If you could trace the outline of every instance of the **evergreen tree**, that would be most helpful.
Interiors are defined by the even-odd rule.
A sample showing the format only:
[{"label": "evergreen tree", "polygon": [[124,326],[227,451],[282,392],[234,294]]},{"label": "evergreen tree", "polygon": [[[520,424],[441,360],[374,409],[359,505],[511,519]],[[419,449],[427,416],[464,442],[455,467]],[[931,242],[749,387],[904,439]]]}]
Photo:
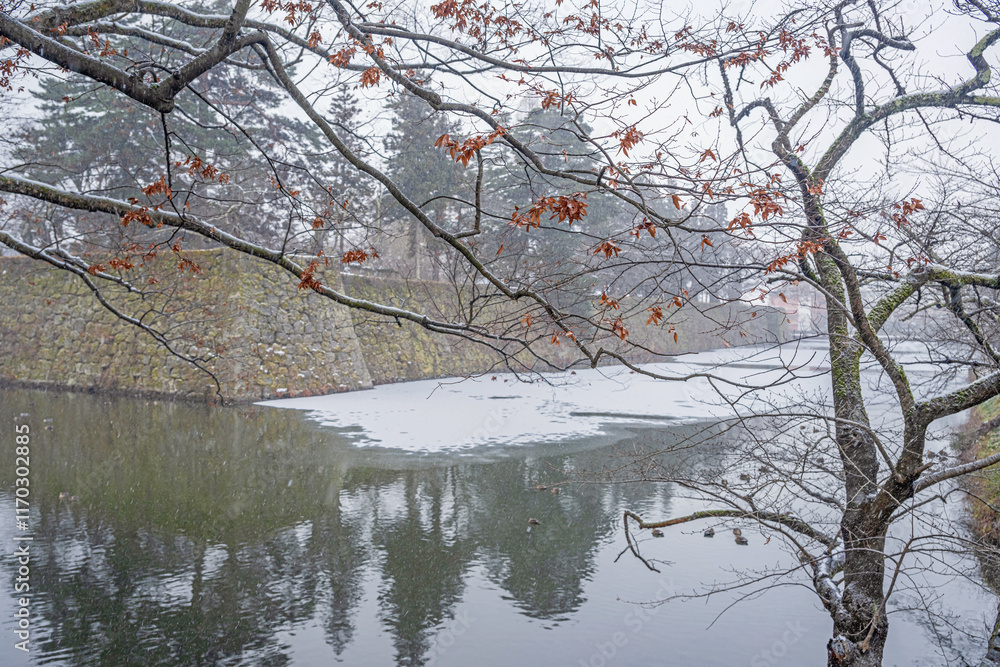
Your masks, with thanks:
[{"label": "evergreen tree", "polygon": [[[327,227],[317,230],[317,245],[323,245],[321,238],[328,232],[332,232],[335,242],[327,241],[325,245],[336,249],[341,256],[352,246],[369,244],[368,234],[371,223],[369,203],[373,195],[372,183],[342,156],[336,155],[327,160],[324,179],[329,191],[331,204],[326,216]],[[361,110],[356,97],[348,84],[337,87],[331,100],[328,116],[331,125],[345,143],[355,154],[364,159],[369,158],[371,151],[361,135]]]},{"label": "evergreen tree", "polygon": [[[385,146],[389,159],[387,173],[393,180],[435,222],[443,225],[449,217],[457,217],[461,206],[454,198],[471,201],[472,193],[464,168],[434,144],[444,134],[460,136],[463,130],[443,114],[436,113],[423,101],[403,92],[391,107],[396,130],[386,137]],[[424,266],[430,259],[432,279],[440,278],[440,262],[435,260],[437,249],[428,244],[431,237],[413,217],[392,201],[386,207],[388,216],[401,230],[401,256],[411,268],[415,278],[427,277]]]},{"label": "evergreen tree", "polygon": [[[587,266],[593,259],[591,249],[613,233],[616,224],[621,224],[617,203],[605,194],[562,179],[550,179],[534,171],[525,171],[501,157],[490,171],[490,206],[498,215],[489,222],[503,238],[503,250],[493,263],[498,269],[524,286],[537,287],[540,280],[548,287],[557,284],[576,287],[565,291],[575,295],[572,303],[561,301],[560,307],[568,311],[586,311],[594,291],[595,275]],[[579,131],[572,119],[557,109],[534,108],[511,129],[513,136],[539,155],[546,169],[563,170],[568,168],[591,174],[600,168],[602,156],[595,153],[592,146],[577,139]],[[542,197],[570,196],[586,204],[586,215],[571,225],[551,218],[551,212],[542,213],[538,228],[520,229],[510,224],[515,214],[525,215]],[[581,130],[588,133],[590,128],[584,125]]]},{"label": "evergreen tree", "polygon": [[[261,243],[297,237],[314,220],[316,211],[327,204],[328,195],[316,184],[324,182],[324,162],[311,159],[321,151],[318,129],[279,112],[281,98],[265,71],[233,66],[210,69],[177,97],[177,111],[166,117],[73,73],[63,79],[43,78],[34,93],[45,122],[23,127],[12,154],[37,179],[75,191],[100,193],[191,213],[225,230]],[[110,225],[99,216],[82,216],[36,207],[22,216],[28,237],[40,240],[74,230],[92,240],[103,237],[109,246],[121,246],[125,239],[147,241],[165,236],[148,230],[123,230]],[[203,41],[209,32],[174,23],[171,37],[193,43]],[[278,200],[287,200],[296,189],[301,195],[296,207],[298,221],[291,221]],[[173,198],[168,203],[162,188],[150,195],[142,190],[162,179],[169,183]],[[172,68],[171,51],[151,56],[159,59],[153,71]],[[219,3],[201,10],[223,10]]]}]

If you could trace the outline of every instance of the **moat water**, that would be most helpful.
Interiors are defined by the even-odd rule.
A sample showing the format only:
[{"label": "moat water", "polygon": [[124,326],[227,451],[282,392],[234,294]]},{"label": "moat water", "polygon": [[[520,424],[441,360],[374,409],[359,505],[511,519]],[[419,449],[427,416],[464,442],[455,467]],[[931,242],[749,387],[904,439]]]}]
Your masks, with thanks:
[{"label": "moat water", "polygon": [[[803,574],[765,592],[759,586],[696,600],[643,605],[738,575],[793,564],[795,556],[744,523],[750,546],[738,547],[730,537],[704,538],[699,525],[671,529],[663,539],[642,537],[644,554],[660,561],[660,575],[623,555],[622,510],[628,508],[650,517],[667,517],[697,508],[668,484],[580,485],[578,474],[608,466],[624,448],[668,445],[709,421],[712,410],[681,384],[599,402],[593,395],[609,388],[582,372],[566,395],[546,384],[522,385],[487,378],[472,384],[415,383],[306,403],[224,408],[88,395],[5,389],[0,399],[0,665],[477,665],[640,666],[823,665],[831,623]],[[977,562],[969,555],[950,554],[947,569],[973,578],[926,576],[927,600],[894,597],[886,665],[933,665],[973,663],[985,650],[984,637],[995,616],[996,598],[975,582]],[[14,427],[30,425],[30,508],[28,530],[16,528]],[[17,650],[17,540],[27,535],[30,554],[30,653]],[[629,378],[611,377],[612,384],[627,393]],[[560,494],[536,489],[560,484]],[[932,603],[936,617],[917,610]]]}]

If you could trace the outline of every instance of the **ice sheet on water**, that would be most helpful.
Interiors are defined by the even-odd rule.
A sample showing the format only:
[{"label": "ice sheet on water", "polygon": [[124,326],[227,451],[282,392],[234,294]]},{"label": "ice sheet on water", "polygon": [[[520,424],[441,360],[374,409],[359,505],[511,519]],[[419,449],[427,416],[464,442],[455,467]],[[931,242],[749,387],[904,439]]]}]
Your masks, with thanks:
[{"label": "ice sheet on water", "polygon": [[[713,419],[732,412],[704,377],[681,382],[664,381],[633,373],[623,367],[603,367],[529,377],[527,383],[505,373],[476,378],[432,380],[378,386],[374,390],[303,398],[268,401],[259,405],[308,411],[308,417],[324,425],[356,431],[356,444],[425,452],[437,452],[492,445],[505,446],[557,442],[599,434],[610,424],[674,422]],[[647,366],[663,374],[677,377],[706,372],[737,382],[759,385],[788,377],[788,367],[796,368],[799,375],[814,379],[823,363],[822,353],[816,349],[784,347],[780,349],[748,347],[715,350],[681,357],[669,362]]]}]

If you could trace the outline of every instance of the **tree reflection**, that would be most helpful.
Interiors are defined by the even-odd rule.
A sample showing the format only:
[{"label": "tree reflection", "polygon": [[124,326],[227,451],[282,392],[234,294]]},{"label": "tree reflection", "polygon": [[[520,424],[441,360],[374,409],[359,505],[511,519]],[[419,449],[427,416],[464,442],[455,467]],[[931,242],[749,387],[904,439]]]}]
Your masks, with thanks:
[{"label": "tree reflection", "polygon": [[[611,536],[617,509],[650,495],[642,486],[571,489],[558,495],[535,489],[536,483],[561,479],[564,471],[597,463],[601,450],[462,465],[446,459],[435,465],[373,459],[338,437],[322,432],[290,411],[229,409],[24,391],[5,392],[0,420],[30,412],[33,423],[52,418],[55,429],[35,434],[32,491],[38,518],[33,545],[38,595],[33,610],[44,622],[40,652],[73,664],[285,665],[293,661],[294,629],[319,626],[334,656],[341,656],[354,642],[368,573],[377,575],[378,623],[391,636],[398,665],[423,665],[430,659],[435,634],[452,618],[477,567],[523,614],[556,623],[571,616],[585,602],[584,583],[593,575],[599,545]],[[0,488],[11,488],[10,471],[0,472]],[[79,502],[59,498],[61,490],[80,497]],[[542,523],[528,531],[529,516]]]}]

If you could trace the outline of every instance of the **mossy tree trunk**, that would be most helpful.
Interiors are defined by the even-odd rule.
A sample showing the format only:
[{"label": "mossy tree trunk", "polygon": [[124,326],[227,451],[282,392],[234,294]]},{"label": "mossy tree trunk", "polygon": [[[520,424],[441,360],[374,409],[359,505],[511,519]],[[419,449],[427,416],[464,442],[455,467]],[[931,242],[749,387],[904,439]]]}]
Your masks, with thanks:
[{"label": "mossy tree trunk", "polygon": [[[837,444],[841,454],[847,503],[841,525],[841,536],[844,546],[844,579],[841,600],[829,606],[834,622],[833,637],[828,644],[828,661],[830,665],[880,665],[888,629],[885,617],[880,611],[884,606],[884,553],[886,525],[870,517],[871,501],[877,494],[878,464],[877,451],[861,389],[860,362],[863,347],[851,334],[848,312],[828,299],[828,330]],[[821,281],[840,304],[846,303],[843,285],[838,268],[832,258],[824,257],[817,262]]]}]

